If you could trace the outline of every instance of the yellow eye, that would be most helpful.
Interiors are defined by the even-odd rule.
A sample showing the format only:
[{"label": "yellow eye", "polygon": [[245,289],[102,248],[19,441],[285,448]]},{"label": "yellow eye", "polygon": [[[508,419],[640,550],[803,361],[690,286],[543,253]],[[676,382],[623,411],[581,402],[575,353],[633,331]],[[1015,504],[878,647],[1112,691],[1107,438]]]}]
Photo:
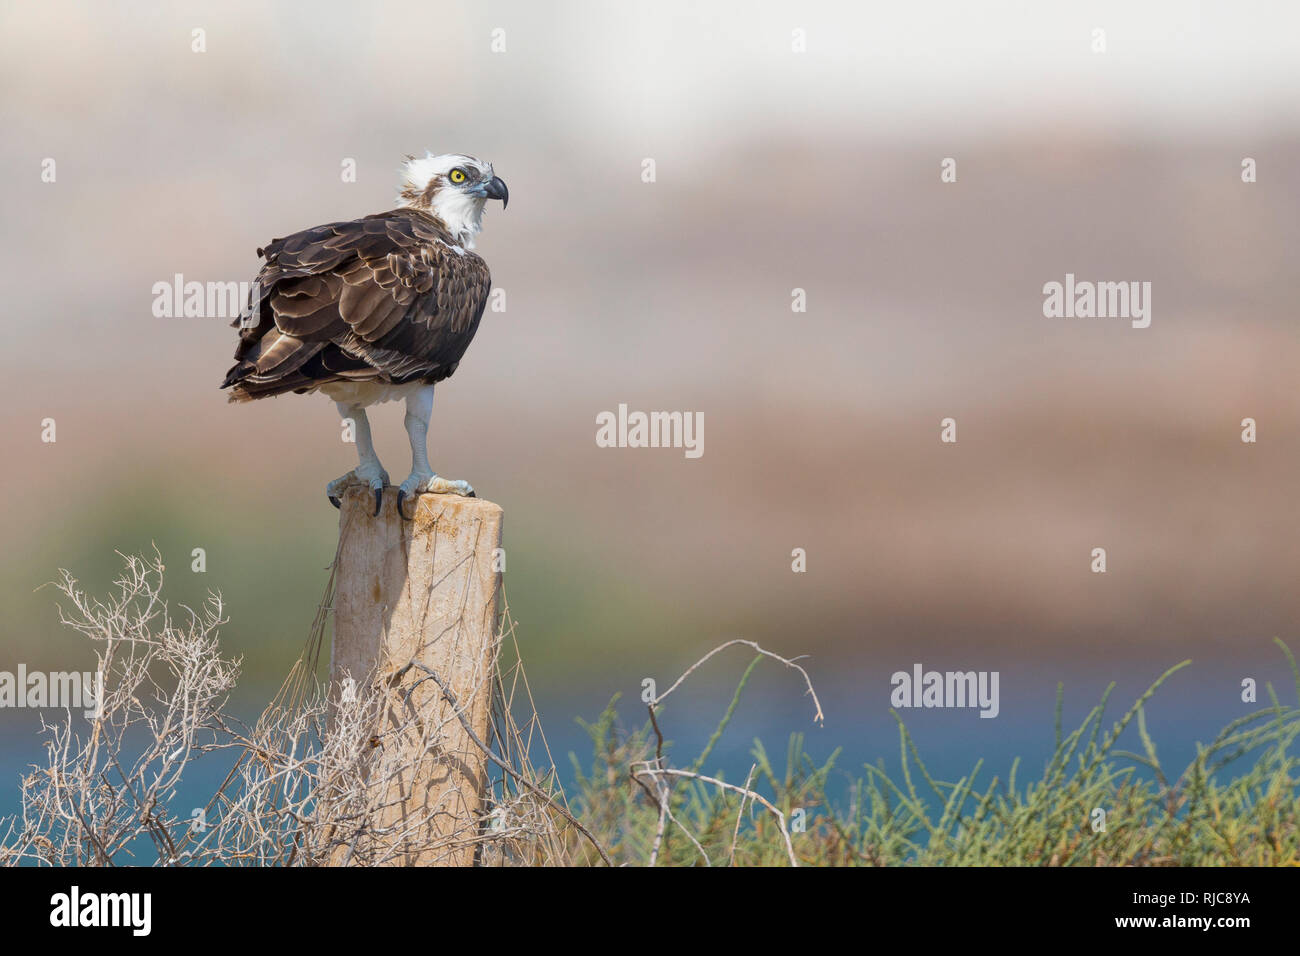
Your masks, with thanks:
[{"label": "yellow eye", "polygon": [[466,181],[466,174],[461,168],[455,168],[450,173],[450,181],[455,184],[460,184]]}]

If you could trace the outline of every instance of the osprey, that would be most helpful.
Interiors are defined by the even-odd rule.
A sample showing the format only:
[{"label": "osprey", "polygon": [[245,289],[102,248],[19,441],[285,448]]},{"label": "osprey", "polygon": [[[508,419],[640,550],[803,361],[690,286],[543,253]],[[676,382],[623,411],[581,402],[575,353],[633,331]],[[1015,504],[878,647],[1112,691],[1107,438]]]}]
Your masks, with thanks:
[{"label": "osprey", "polygon": [[235,362],[220,387],[230,389],[230,402],[243,402],[282,394],[320,391],[335,402],[341,416],[354,422],[359,466],[327,485],[326,494],[336,508],[344,485],[360,481],[374,491],[377,516],[389,477],[376,456],[365,409],[372,404],[403,399],[413,468],[398,490],[398,513],[406,496],[427,492],[475,495],[469,483],[441,478],[429,466],[426,445],[435,384],[453,374],[477,330],[492,283],[486,262],[472,251],[487,200],[508,201],[508,189],[490,164],[459,153],[411,158],[404,164],[398,208],[352,221],[329,223],[274,240],[257,254],[266,259],[251,293],[248,312],[234,323],[240,330]]}]

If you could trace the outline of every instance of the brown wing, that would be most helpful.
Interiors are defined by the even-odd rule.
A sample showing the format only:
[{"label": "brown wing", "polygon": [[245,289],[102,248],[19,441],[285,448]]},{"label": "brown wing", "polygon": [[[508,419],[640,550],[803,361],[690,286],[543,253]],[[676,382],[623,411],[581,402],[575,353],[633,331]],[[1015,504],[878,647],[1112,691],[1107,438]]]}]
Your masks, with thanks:
[{"label": "brown wing", "polygon": [[326,382],[357,379],[397,383],[418,380],[437,382],[453,373],[478,328],[491,283],[486,263],[472,252],[458,252],[438,221],[416,210],[399,209],[354,221],[326,224],[274,241],[259,253],[266,257],[250,300],[249,319],[235,321],[241,331],[233,365],[221,387],[232,387],[232,402],[294,391],[307,391]]}]

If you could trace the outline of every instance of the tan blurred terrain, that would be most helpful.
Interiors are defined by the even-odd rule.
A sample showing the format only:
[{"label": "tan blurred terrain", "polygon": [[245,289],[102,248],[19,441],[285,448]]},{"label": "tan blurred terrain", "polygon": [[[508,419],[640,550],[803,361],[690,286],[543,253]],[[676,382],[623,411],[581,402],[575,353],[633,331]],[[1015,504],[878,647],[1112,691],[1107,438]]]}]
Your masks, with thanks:
[{"label": "tan blurred terrain", "polygon": [[[301,227],[388,208],[403,152],[460,149],[490,158],[512,191],[509,211],[489,213],[479,247],[509,299],[506,313],[489,315],[458,374],[438,391],[430,443],[434,465],[504,505],[512,607],[546,667],[591,673],[653,658],[657,649],[740,635],[845,659],[950,647],[1010,649],[1028,659],[1089,659],[1101,654],[1163,660],[1291,635],[1297,615],[1300,441],[1294,260],[1300,234],[1300,123],[1278,123],[1261,91],[1295,90],[1295,77],[1228,36],[1216,102],[1178,74],[1155,97],[1149,78],[1126,88],[1122,72],[1092,86],[1071,60],[1036,88],[1021,123],[986,83],[989,126],[932,107],[907,121],[866,82],[889,56],[834,57],[785,80],[811,108],[799,115],[743,99],[746,71],[715,77],[691,37],[669,62],[642,48],[619,50],[608,12],[586,21],[567,5],[553,23],[520,5],[493,12],[363,16],[340,5],[296,35],[293,13],[201,6],[148,16],[68,6],[58,21],[27,7],[7,10],[3,60],[6,314],[0,495],[6,555],[0,589],[14,598],[7,643],[35,648],[55,628],[35,587],[62,561],[167,537],[185,560],[191,546],[221,553],[203,584],[225,588],[239,642],[297,650],[331,552],[335,518],[323,485],[353,463],[326,399],[294,397],[230,408],[216,388],[234,345],[226,320],[153,318],[151,286],[178,273],[203,282],[252,279],[257,245]],[[1153,283],[1153,324],[1142,331],[1119,319],[1044,319],[1041,287],[1065,276]],[[619,405],[704,412],[705,454],[595,447],[595,415]],[[760,93],[783,69],[789,17],[764,7],[762,48],[743,54]],[[379,453],[396,476],[409,466],[396,405],[374,415]],[[261,634],[240,608],[270,608],[302,632]],[[505,19],[514,51],[494,60],[486,47],[494,16]],[[1145,123],[1145,111],[1183,97],[1176,124]],[[724,46],[742,29],[719,17],[705,33]],[[189,52],[190,27],[207,24],[208,53]],[[1107,548],[1108,574],[1089,573],[1091,548]],[[1259,183],[1240,182],[1241,157],[1258,159]],[[959,443],[940,444],[939,421],[957,419]],[[957,158],[958,183],[939,183],[939,161]],[[1242,418],[1259,421],[1259,444],[1240,443]],[[58,159],[58,183],[39,182],[43,156]],[[808,574],[790,573],[793,547],[808,550]],[[40,444],[42,418],[57,419],[58,443]],[[658,182],[640,182],[642,157],[657,159]],[[339,181],[345,157],[358,160],[358,182]],[[807,290],[808,312],[791,313],[793,288]],[[656,105],[675,96],[689,122]]]}]

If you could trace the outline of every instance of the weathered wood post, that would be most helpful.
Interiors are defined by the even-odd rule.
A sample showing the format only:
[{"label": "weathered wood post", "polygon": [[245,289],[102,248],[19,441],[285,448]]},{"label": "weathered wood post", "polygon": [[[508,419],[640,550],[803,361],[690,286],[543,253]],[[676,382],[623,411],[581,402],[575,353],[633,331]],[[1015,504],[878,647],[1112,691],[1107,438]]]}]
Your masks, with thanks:
[{"label": "weathered wood post", "polygon": [[399,865],[471,865],[485,810],[487,759],[469,731],[487,745],[498,645],[497,614],[501,575],[498,571],[503,512],[499,505],[477,498],[428,494],[403,502],[410,521],[399,518],[393,488],[386,489],[380,514],[375,517],[372,493],[356,487],[342,498],[330,678],[335,683],[350,675],[358,688],[376,687],[383,696],[366,774],[375,831],[361,837],[368,857]]}]

